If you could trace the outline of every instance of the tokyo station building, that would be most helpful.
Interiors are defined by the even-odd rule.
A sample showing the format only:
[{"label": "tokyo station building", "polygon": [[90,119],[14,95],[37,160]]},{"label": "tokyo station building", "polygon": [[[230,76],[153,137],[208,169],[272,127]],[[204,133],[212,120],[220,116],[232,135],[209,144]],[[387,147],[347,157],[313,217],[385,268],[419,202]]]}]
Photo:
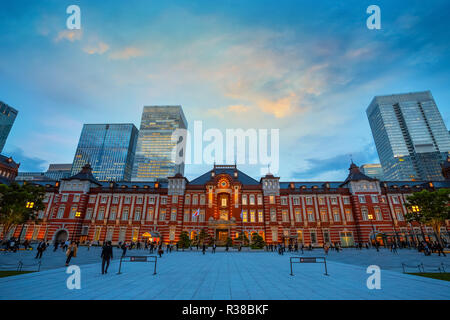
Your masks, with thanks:
[{"label": "tokyo station building", "polygon": [[[203,228],[217,244],[224,244],[229,236],[236,245],[238,236],[243,232],[249,237],[255,232],[261,235],[268,244],[300,244],[320,246],[326,243],[339,243],[343,246],[351,246],[358,243],[366,243],[377,239],[382,245],[394,240],[411,244],[424,238],[432,240],[434,234],[431,228],[404,221],[406,197],[416,191],[450,187],[450,181],[431,182],[427,181],[389,182],[379,181],[363,174],[356,165],[352,163],[346,180],[339,182],[281,182],[279,177],[268,174],[256,180],[237,169],[236,165],[216,165],[208,172],[190,181],[179,174],[168,178],[166,182],[99,182],[93,177],[90,165],[85,165],[78,174],[60,181],[35,182],[46,187],[45,204],[47,208],[39,213],[40,223],[16,227],[8,236],[32,240],[44,239],[51,242],[55,240],[69,240],[97,242],[111,241],[115,243],[147,240],[175,244],[179,239],[182,231],[186,231],[192,239]],[[441,234],[448,239],[449,220]]]}]

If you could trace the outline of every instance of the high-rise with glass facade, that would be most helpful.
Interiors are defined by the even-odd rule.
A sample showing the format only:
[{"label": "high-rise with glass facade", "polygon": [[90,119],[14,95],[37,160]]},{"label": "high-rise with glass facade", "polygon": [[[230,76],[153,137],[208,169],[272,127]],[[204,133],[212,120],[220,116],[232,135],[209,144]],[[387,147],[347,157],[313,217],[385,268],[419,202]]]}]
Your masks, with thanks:
[{"label": "high-rise with glass facade", "polygon": [[383,169],[381,165],[382,164],[363,164],[365,165],[361,165],[360,168],[361,172],[369,177],[380,180],[384,180],[384,176]]},{"label": "high-rise with glass facade", "polygon": [[380,160],[384,173],[384,180],[403,180],[407,181],[416,180],[443,180],[440,165],[450,151],[450,136],[430,91],[412,93],[377,96],[373,99],[366,111],[369,121]]},{"label": "high-rise with glass facade", "polygon": [[9,134],[18,112],[17,110],[0,101],[0,152],[2,152],[8,136]]},{"label": "high-rise with glass facade", "polygon": [[74,175],[81,171],[82,167],[87,163],[91,165],[94,177],[100,181],[130,181],[138,132],[137,128],[132,124],[84,124],[72,166],[71,175]]},{"label": "high-rise with glass facade", "polygon": [[[172,142],[172,133],[177,129],[187,129],[187,122],[181,106],[145,106],[143,110],[133,169],[132,181],[154,181],[160,179],[164,179],[177,173],[184,174],[184,161],[180,164],[176,164],[172,156],[176,142]],[[180,156],[184,159],[184,154]]]}]

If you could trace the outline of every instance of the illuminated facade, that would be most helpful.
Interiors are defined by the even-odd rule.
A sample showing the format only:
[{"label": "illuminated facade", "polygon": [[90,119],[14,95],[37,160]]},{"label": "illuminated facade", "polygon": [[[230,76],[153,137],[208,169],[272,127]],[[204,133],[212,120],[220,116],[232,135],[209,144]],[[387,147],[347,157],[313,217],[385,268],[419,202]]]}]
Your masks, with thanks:
[{"label": "illuminated facade", "polygon": [[0,101],[0,152],[2,152],[5,144],[18,112],[17,110]]},{"label": "illuminated facade", "polygon": [[74,175],[78,173],[87,162],[92,166],[94,177],[100,181],[130,181],[138,131],[136,127],[132,124],[84,124],[72,166],[71,174]]},{"label": "illuminated facade", "polygon": [[377,96],[373,99],[366,112],[369,120],[380,161],[384,171],[384,179],[389,180],[399,181],[426,180],[444,180],[440,165],[450,151],[450,135],[432,96],[430,91],[382,96]]},{"label": "illuminated facade", "polygon": [[[68,238],[80,241],[111,241],[115,243],[126,241],[143,241],[147,239],[176,244],[182,231],[186,231],[193,239],[203,228],[217,244],[223,244],[230,237],[237,246],[240,234],[250,235],[256,233],[260,234],[268,244],[288,243],[302,243],[320,246],[326,243],[339,243],[343,246],[350,246],[356,243],[366,243],[376,238],[383,244],[394,239],[410,243],[432,235],[431,230],[406,222],[404,216],[407,211],[405,207],[406,196],[424,189],[432,190],[450,186],[450,182],[382,182],[363,175],[357,166],[352,163],[347,179],[342,182],[280,182],[278,177],[268,174],[257,181],[231,165],[215,165],[213,169],[190,182],[180,174],[169,178],[167,182],[121,182],[113,183],[99,182],[93,177],[91,168],[87,165],[76,175],[58,182],[35,182],[46,186],[45,210],[39,213],[42,223],[27,225],[23,236],[30,239],[64,240]],[[447,220],[447,228],[441,234],[447,238],[449,225]],[[18,236],[20,227],[10,233]]]},{"label": "illuminated facade", "polygon": [[[172,155],[176,142],[171,141],[172,133],[177,129],[187,129],[187,122],[181,106],[146,106],[143,110],[141,123],[133,168],[132,181],[155,181],[159,179],[165,179],[178,173],[184,174],[184,160],[182,164],[175,164]],[[183,160],[185,155],[182,154]]]}]

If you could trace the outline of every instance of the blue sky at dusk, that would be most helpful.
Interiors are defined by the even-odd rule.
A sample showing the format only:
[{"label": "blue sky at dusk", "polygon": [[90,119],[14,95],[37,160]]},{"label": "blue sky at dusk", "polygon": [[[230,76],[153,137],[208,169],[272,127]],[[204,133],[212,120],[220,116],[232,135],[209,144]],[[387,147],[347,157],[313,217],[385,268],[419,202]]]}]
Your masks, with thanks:
[{"label": "blue sky at dusk", "polygon": [[[52,163],[72,163],[83,123],[133,123],[139,128],[143,105],[182,105],[191,128],[194,120],[202,120],[204,129],[255,128],[280,128],[280,168],[278,175],[284,180],[340,180],[346,177],[351,153],[356,164],[379,162],[365,110],[375,95],[431,90],[447,126],[450,122],[450,34],[450,1],[324,1],[255,1],[61,1],[0,1],[0,100],[20,111],[3,151],[20,163],[22,171],[43,171]],[[74,3],[81,7],[81,31],[66,29],[66,7]],[[376,3],[381,9],[381,30],[369,30],[366,26],[366,7]],[[184,171],[189,179],[210,169],[210,165],[188,165]],[[243,165],[240,169],[259,179],[260,166]]]}]

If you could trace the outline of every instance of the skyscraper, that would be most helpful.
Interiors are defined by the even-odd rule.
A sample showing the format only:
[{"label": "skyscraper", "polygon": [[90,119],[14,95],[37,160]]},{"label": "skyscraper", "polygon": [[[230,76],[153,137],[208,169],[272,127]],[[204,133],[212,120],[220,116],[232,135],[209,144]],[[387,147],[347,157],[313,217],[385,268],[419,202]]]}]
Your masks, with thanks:
[{"label": "skyscraper", "polygon": [[2,152],[7,139],[18,112],[17,110],[0,101],[0,152]]},{"label": "skyscraper", "polygon": [[375,96],[366,111],[369,121],[382,167],[384,171],[384,179],[389,180],[443,180],[440,163],[445,159],[450,150],[450,136],[430,91],[382,96]]},{"label": "skyscraper", "polygon": [[172,133],[177,129],[187,129],[187,122],[181,106],[145,106],[143,110],[133,169],[132,181],[153,181],[159,179],[164,179],[177,173],[184,174],[184,160],[182,164],[176,164],[172,156],[172,151],[176,144],[171,141]]},{"label": "skyscraper", "polygon": [[361,172],[367,176],[373,178],[380,180],[384,180],[384,176],[383,169],[381,165],[382,164],[365,164],[360,167]]},{"label": "skyscraper", "polygon": [[87,162],[93,169],[93,174],[96,179],[100,181],[130,181],[138,132],[137,128],[132,124],[84,124],[72,166],[71,175],[77,174]]}]

